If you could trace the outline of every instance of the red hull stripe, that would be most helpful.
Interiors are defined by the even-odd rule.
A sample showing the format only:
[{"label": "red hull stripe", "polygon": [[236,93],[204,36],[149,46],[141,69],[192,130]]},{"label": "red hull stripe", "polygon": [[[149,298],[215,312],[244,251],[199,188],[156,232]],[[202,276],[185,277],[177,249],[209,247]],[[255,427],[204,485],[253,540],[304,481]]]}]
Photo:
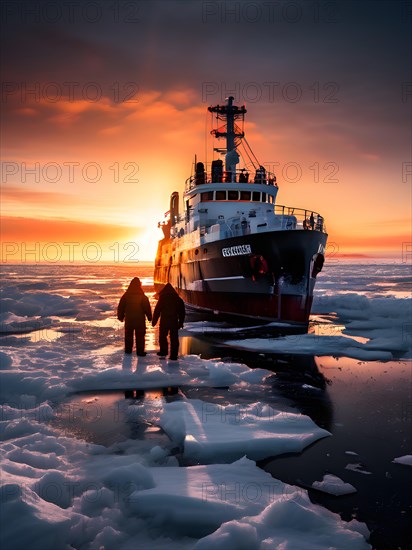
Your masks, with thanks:
[{"label": "red hull stripe", "polygon": [[184,289],[178,289],[179,294],[188,305],[218,312],[222,314],[238,315],[243,317],[247,317],[284,322],[304,323],[308,323],[313,298],[312,296],[292,295],[270,295],[251,294],[243,293],[240,295],[236,293],[221,293],[213,292],[209,293],[183,290]]}]

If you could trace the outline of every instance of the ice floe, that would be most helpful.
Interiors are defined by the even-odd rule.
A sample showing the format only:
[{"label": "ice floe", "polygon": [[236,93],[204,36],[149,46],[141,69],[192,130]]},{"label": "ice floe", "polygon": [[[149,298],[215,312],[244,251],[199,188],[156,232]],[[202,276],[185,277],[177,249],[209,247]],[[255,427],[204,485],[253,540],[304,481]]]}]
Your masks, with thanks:
[{"label": "ice floe", "polygon": [[318,490],[337,496],[349,494],[354,493],[357,491],[355,487],[349,483],[345,483],[343,480],[336,476],[331,474],[324,474],[322,481],[315,481],[312,483],[312,487]]},{"label": "ice floe", "polygon": [[399,457],[395,458],[392,462],[394,463],[401,464],[405,465],[412,466],[412,455],[406,455]]},{"label": "ice floe", "polygon": [[363,465],[359,463],[350,463],[345,466],[345,469],[363,474],[367,475],[371,475],[373,473],[368,471],[363,467]]},{"label": "ice floe", "polygon": [[327,431],[320,428],[307,416],[278,410],[259,402],[245,405],[233,405],[223,406],[198,400],[187,400],[165,404],[163,413],[160,419],[161,426],[174,442],[183,446],[185,457],[204,463],[219,462],[229,462],[244,455],[255,460],[260,460],[267,457],[292,452],[300,452],[307,446],[319,439],[331,435]]}]

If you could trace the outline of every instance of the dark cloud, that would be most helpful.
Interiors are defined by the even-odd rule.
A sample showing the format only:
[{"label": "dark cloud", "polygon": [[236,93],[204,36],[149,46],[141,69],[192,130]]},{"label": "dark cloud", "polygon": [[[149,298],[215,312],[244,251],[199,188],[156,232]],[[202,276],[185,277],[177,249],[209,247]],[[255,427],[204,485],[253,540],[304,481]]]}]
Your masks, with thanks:
[{"label": "dark cloud", "polygon": [[[410,70],[410,23],[407,18],[407,2],[359,1],[298,2],[280,1],[242,2],[238,1],[194,2],[173,0],[122,2],[92,2],[101,8],[101,18],[95,22],[88,20],[93,16],[77,8],[72,22],[65,6],[71,4],[63,0],[44,2],[12,2],[18,5],[61,5],[63,15],[54,23],[47,20],[41,9],[38,23],[28,16],[9,15],[4,26],[4,57],[5,71],[9,78],[49,78],[76,79],[84,82],[93,78],[106,82],[117,79],[138,81],[146,88],[166,89],[177,85],[196,88],[205,80],[296,80],[301,81],[321,79],[350,80],[354,84],[372,80],[386,88],[389,77],[406,78]],[[114,6],[118,6],[118,15],[114,14]]]},{"label": "dark cloud", "polygon": [[[135,89],[137,100],[149,91],[157,91],[165,98],[170,91],[191,90],[187,104],[179,108],[219,102],[232,92],[240,102],[246,102],[253,121],[261,128],[267,126],[281,133],[290,133],[290,127],[301,128],[301,147],[322,146],[323,131],[355,149],[396,155],[406,159],[410,150],[410,132],[412,95],[411,50],[411,3],[407,1],[337,0],[313,2],[308,1],[264,0],[256,2],[228,1],[151,0],[83,2],[16,0],[3,3],[3,80],[17,90],[7,89],[3,106],[6,114],[5,123],[14,142],[48,134],[57,140],[62,131],[75,142],[81,127],[91,143],[100,131],[121,124],[131,112],[116,106]],[[89,105],[83,110],[74,113],[66,103],[64,113],[50,98],[53,94],[53,82],[59,86],[64,101],[70,93],[67,82],[76,83],[73,93],[76,100],[84,100],[86,94],[93,96],[93,81],[102,97],[95,104],[87,98]],[[31,86],[39,81],[41,100],[33,102],[33,97],[24,93],[24,86]],[[136,110],[145,110],[145,104],[137,103]],[[326,150],[333,142],[323,144]],[[294,89],[299,94],[294,102]]]}]

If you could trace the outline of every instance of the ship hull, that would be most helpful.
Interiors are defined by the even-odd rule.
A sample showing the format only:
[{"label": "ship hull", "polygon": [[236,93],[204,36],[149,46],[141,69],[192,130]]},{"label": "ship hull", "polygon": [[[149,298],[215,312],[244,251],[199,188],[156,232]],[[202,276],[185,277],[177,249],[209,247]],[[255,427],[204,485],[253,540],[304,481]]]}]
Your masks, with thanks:
[{"label": "ship hull", "polygon": [[160,241],[155,265],[154,282],[157,291],[169,281],[176,289],[187,305],[198,310],[233,319],[272,322],[299,327],[305,330],[308,324],[316,276],[322,267],[327,235],[319,231],[297,230],[285,230],[233,237],[200,245],[196,247],[183,249],[179,248],[179,239],[164,239]]}]

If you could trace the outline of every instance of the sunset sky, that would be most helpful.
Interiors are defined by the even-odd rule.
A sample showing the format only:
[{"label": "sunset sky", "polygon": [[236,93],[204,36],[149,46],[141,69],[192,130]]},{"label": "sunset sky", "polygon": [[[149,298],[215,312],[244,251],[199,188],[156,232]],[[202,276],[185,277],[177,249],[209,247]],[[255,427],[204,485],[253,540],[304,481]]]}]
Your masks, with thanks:
[{"label": "sunset sky", "polygon": [[222,103],[229,94],[247,107],[245,134],[261,164],[276,172],[279,185],[278,203],[321,212],[326,221],[332,253],[392,256],[401,262],[403,250],[412,255],[411,218],[412,146],[411,1],[313,1],[214,2],[166,0],[162,1],[33,2],[2,2],[2,102],[1,139],[2,177],[2,260],[7,262],[71,260],[100,261],[153,260],[160,233],[156,225],[169,208],[169,194],[176,190],[182,192],[194,159],[212,161],[209,105]]}]

